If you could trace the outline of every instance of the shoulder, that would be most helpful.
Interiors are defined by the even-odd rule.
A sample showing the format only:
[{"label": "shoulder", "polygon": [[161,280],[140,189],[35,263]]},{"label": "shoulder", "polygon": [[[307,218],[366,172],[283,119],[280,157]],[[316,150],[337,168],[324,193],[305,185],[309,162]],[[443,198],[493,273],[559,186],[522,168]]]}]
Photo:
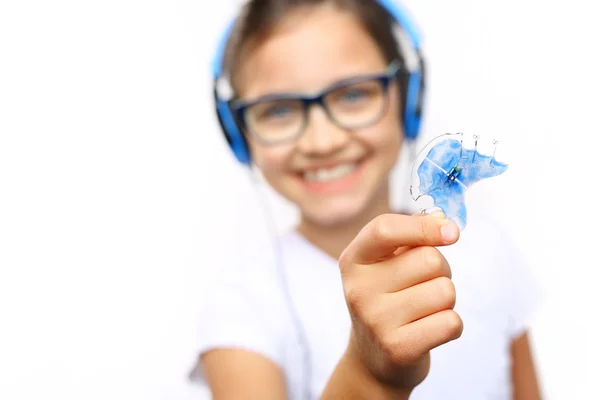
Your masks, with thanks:
[{"label": "shoulder", "polygon": [[284,268],[283,259],[288,258],[297,261],[306,256],[307,248],[303,247],[303,242],[299,240],[293,232],[286,232],[276,237],[257,239],[237,246],[221,256],[215,265],[203,266],[204,272],[203,286],[205,293],[204,297],[224,289],[234,290],[242,296],[259,297],[272,296],[281,291],[281,269]]},{"label": "shoulder", "polygon": [[[258,308],[256,312],[271,302],[275,301],[279,291],[276,275],[277,261],[276,253],[272,245],[266,240],[256,240],[251,243],[241,244],[225,253],[209,266],[203,266],[203,279],[201,283],[200,304],[200,319],[209,318],[212,313],[219,313],[223,322],[235,314],[239,314],[252,307]],[[225,310],[229,314],[222,314]]]},{"label": "shoulder", "polygon": [[281,303],[279,289],[273,272],[274,266],[273,252],[267,242],[255,244],[253,247],[242,245],[221,256],[217,263],[202,267],[204,271],[203,281],[199,285],[199,302],[197,306],[197,349],[200,355],[215,348],[240,348],[256,352],[276,362],[278,361],[278,344],[284,332],[284,325],[277,321],[283,316],[284,310],[279,306]]},{"label": "shoulder", "polygon": [[275,241],[268,239],[252,241],[252,244],[244,244],[223,255],[217,264],[203,267],[206,271],[200,287],[198,310],[198,340],[200,353],[219,347],[233,347],[249,349],[264,355],[277,363],[280,349],[289,334],[290,324],[289,317],[285,304],[285,289],[282,282],[282,267],[281,254],[283,250],[293,253],[295,244],[290,234],[284,234]]},{"label": "shoulder", "polygon": [[[294,360],[297,346],[294,341],[297,333],[288,309],[289,293],[284,285],[284,274],[290,273],[290,266],[300,266],[305,258],[312,254],[310,248],[291,231],[280,236],[274,241],[268,238],[259,243],[256,239],[251,245],[245,244],[227,254],[223,254],[220,265],[211,265],[214,270],[207,274],[206,279],[202,284],[202,290],[197,321],[196,348],[197,354],[201,355],[215,349],[240,349],[250,351],[266,358],[287,374],[293,373],[297,368],[294,363],[290,364],[290,356]],[[201,367],[197,366],[192,372],[192,378],[198,383],[203,383],[205,379]],[[305,273],[304,268],[294,268],[294,274]],[[294,263],[283,263],[282,257]]]}]

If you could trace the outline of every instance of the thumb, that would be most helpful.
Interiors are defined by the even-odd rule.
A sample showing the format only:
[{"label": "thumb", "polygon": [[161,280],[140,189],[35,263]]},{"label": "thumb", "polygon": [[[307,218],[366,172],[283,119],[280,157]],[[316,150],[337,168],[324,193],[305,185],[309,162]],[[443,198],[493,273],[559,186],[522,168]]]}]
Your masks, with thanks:
[{"label": "thumb", "polygon": [[421,246],[443,246],[455,243],[460,235],[459,229],[452,221],[445,219],[441,211],[426,215],[416,215],[412,216],[396,214],[385,214],[377,217],[364,227],[344,251],[339,260],[346,264],[371,264],[401,253],[406,248]]},{"label": "thumb", "polygon": [[[414,214],[415,217],[431,217],[443,220],[447,217],[445,215],[442,210],[437,210],[428,214],[421,212]],[[400,246],[395,250],[389,258],[395,257],[405,252],[412,248],[409,246]]]}]

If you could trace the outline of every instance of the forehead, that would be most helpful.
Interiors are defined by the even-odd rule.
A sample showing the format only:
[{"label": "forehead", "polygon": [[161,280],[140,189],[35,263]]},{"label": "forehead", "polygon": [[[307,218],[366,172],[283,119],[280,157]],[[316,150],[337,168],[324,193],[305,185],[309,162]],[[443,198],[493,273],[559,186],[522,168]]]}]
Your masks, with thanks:
[{"label": "forehead", "polygon": [[356,18],[351,14],[329,4],[295,11],[286,16],[268,37],[245,54],[238,70],[238,88],[241,96],[250,99],[278,92],[315,92],[341,79],[357,75],[384,71],[387,66],[377,44]]}]

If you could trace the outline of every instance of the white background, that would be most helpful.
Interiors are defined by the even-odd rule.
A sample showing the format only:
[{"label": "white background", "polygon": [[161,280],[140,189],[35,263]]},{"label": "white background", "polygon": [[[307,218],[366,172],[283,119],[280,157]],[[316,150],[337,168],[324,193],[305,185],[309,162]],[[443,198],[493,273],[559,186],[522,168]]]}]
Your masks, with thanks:
[{"label": "white background", "polygon": [[[3,0],[0,4],[0,398],[8,400],[60,398],[125,400],[204,399],[203,391],[191,386],[185,378],[194,361],[195,303],[206,275],[230,252],[249,246],[265,232],[255,193],[243,169],[235,164],[219,134],[210,103],[209,59],[217,37],[237,1],[146,0],[52,1]],[[597,42],[600,32],[590,1],[550,1],[412,0],[406,2],[422,28],[430,69],[430,87],[425,139],[444,132],[460,131],[501,138],[501,155],[512,164],[507,174],[474,187],[467,198],[472,208],[487,207],[512,231],[544,289],[545,301],[533,328],[535,350],[546,399],[600,399],[597,382],[600,330],[598,326],[599,286],[597,186],[598,111]],[[280,227],[292,222],[295,215],[286,205],[270,197]]]}]

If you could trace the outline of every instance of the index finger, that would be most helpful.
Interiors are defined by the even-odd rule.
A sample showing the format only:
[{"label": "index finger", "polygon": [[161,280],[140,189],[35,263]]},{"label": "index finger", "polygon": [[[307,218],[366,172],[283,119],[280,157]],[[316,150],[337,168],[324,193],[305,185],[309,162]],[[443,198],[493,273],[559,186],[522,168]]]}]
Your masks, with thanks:
[{"label": "index finger", "polygon": [[406,246],[412,247],[421,246],[443,246],[455,243],[460,236],[460,232],[456,224],[449,220],[429,215],[421,216],[412,216],[397,214],[385,214],[377,217],[364,227],[344,251],[339,259],[356,264],[369,264],[377,262],[393,254],[399,247]]}]

